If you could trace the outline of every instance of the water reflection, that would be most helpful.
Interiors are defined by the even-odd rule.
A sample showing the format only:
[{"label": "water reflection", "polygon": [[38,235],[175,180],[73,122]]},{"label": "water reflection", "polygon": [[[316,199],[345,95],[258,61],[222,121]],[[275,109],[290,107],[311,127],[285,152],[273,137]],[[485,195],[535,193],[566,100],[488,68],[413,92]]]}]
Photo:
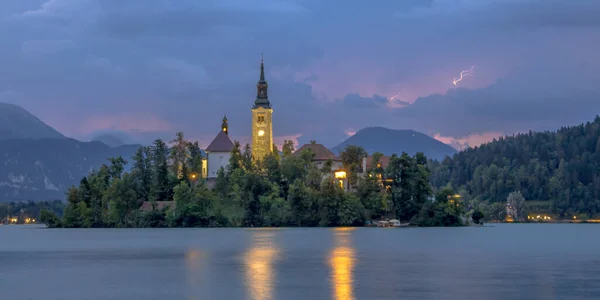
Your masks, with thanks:
[{"label": "water reflection", "polygon": [[208,282],[207,278],[203,278],[207,272],[202,272],[205,266],[208,261],[206,253],[196,249],[190,249],[185,252],[185,264],[187,272],[187,278],[189,290],[189,299],[197,299],[200,295],[208,293],[207,292],[208,285],[202,283]]},{"label": "water reflection", "polygon": [[252,245],[244,257],[246,272],[246,283],[250,297],[250,299],[261,300],[265,300],[274,299],[273,295],[273,291],[275,276],[273,265],[279,254],[279,249],[274,239],[276,233],[276,229],[257,229],[253,231],[253,240]]},{"label": "water reflection", "polygon": [[356,228],[333,228],[334,236],[334,247],[331,252],[329,258],[329,263],[332,270],[331,277],[331,281],[333,288],[334,299],[339,300],[354,300],[355,298],[353,294],[353,277],[354,267],[356,263],[355,251],[351,244],[351,239],[352,231]]}]

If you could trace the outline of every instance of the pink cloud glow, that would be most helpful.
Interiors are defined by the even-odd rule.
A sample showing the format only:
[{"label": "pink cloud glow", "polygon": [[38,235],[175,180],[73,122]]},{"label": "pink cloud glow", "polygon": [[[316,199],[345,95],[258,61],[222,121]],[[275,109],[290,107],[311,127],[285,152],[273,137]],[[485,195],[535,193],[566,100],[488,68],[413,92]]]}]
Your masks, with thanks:
[{"label": "pink cloud glow", "polygon": [[[459,59],[442,61],[439,67],[413,71],[407,69],[419,64],[409,64],[392,57],[388,66],[383,66],[378,62],[363,53],[345,54],[340,54],[338,49],[329,49],[321,59],[316,60],[309,66],[303,70],[291,76],[289,67],[282,67],[274,72],[278,77],[291,78],[298,82],[303,82],[311,85],[314,96],[327,101],[344,98],[347,94],[357,93],[363,97],[370,97],[375,94],[387,96],[390,107],[403,107],[402,103],[393,103],[397,100],[413,103],[416,99],[433,94],[445,94],[448,90],[456,88],[453,84],[453,79],[463,70],[475,65],[475,71],[472,76],[463,80],[458,87],[473,89],[486,87],[494,83],[497,79],[506,75],[515,65],[516,61],[495,61],[491,62],[479,58]],[[393,62],[408,66],[406,71],[395,69]],[[390,83],[392,77],[403,77],[403,79]]]},{"label": "pink cloud glow", "polygon": [[88,134],[102,130],[115,130],[134,133],[137,132],[157,132],[172,131],[174,130],[173,125],[152,114],[137,114],[133,115],[129,114],[118,114],[114,115],[98,115],[87,118],[76,130],[78,134]]},{"label": "pink cloud glow", "polygon": [[437,133],[433,135],[433,138],[446,144],[450,145],[459,150],[463,150],[470,146],[471,147],[479,146],[484,143],[490,142],[494,139],[505,135],[501,132],[486,132],[484,133],[479,133],[473,134],[463,137],[456,137],[442,136]]}]

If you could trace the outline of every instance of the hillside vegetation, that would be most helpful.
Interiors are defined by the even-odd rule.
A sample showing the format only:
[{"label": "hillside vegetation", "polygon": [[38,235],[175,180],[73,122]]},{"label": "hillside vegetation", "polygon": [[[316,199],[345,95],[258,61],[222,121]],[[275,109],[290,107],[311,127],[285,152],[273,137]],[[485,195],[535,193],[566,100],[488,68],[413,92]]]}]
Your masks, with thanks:
[{"label": "hillside vegetation", "polygon": [[429,166],[432,171],[431,182],[436,188],[450,184],[468,199],[493,202],[506,201],[507,196],[514,191],[520,191],[526,200],[547,201],[551,211],[561,217],[582,214],[592,216],[600,214],[600,117],[596,117],[594,121],[572,127],[564,127],[555,132],[531,132],[503,138],[459,153],[440,162],[430,162]]}]

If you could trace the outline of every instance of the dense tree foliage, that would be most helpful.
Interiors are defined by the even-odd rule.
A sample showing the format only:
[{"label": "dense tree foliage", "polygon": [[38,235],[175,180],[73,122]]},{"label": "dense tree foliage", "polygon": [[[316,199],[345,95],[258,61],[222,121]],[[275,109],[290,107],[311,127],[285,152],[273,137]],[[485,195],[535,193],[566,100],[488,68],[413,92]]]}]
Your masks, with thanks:
[{"label": "dense tree foliage", "polygon": [[567,218],[577,214],[584,214],[591,217],[600,215],[600,116],[593,121],[578,126],[562,128],[556,132],[532,132],[504,138],[463,151],[451,158],[447,158],[441,162],[433,161],[428,164],[432,171],[431,182],[434,187],[441,188],[448,184],[460,192],[465,199],[487,203],[488,217],[502,219],[503,215],[501,202],[505,203],[510,193],[518,191],[526,201],[531,211],[547,210],[561,218]]},{"label": "dense tree foliage", "polygon": [[[294,144],[287,140],[283,146],[283,157],[276,151],[259,162],[253,159],[250,146],[235,142],[227,169],[219,169],[217,178],[209,183],[200,177],[202,159],[198,144],[186,141],[182,133],[178,133],[170,148],[162,140],[156,140],[152,146],[140,148],[134,157],[133,166],[130,173],[123,172],[126,161],[118,157],[83,178],[78,186],[70,188],[67,194],[68,203],[61,221],[48,212],[44,218],[50,226],[73,227],[209,227],[232,226],[258,227],[265,226],[361,226],[365,221],[393,217],[427,226],[454,226],[463,224],[460,218],[461,210],[442,201],[442,207],[433,202],[426,157],[420,153],[412,157],[405,153],[393,156],[388,169],[377,167],[367,174],[360,164],[366,153],[361,147],[350,146],[340,155],[351,176],[352,185],[348,191],[334,183],[331,160],[320,167],[312,162],[315,153],[308,149],[300,153],[293,153]],[[151,203],[152,209],[139,209],[145,201]],[[375,155],[376,160],[382,155]]]}]

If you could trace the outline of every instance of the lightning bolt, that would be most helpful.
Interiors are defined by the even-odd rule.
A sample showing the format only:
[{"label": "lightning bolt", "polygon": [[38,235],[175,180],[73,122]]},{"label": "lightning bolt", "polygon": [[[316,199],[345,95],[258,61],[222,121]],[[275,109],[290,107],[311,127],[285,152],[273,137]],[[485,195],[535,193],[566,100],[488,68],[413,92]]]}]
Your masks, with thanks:
[{"label": "lightning bolt", "polygon": [[472,66],[470,69],[461,71],[460,73],[460,77],[458,79],[456,78],[453,79],[453,85],[456,86],[457,86],[458,83],[463,80],[463,78],[467,76],[471,76],[473,74],[474,68],[476,66]]},{"label": "lightning bolt", "polygon": [[400,97],[401,93],[399,93],[395,95],[388,98],[388,102],[392,102]]}]

